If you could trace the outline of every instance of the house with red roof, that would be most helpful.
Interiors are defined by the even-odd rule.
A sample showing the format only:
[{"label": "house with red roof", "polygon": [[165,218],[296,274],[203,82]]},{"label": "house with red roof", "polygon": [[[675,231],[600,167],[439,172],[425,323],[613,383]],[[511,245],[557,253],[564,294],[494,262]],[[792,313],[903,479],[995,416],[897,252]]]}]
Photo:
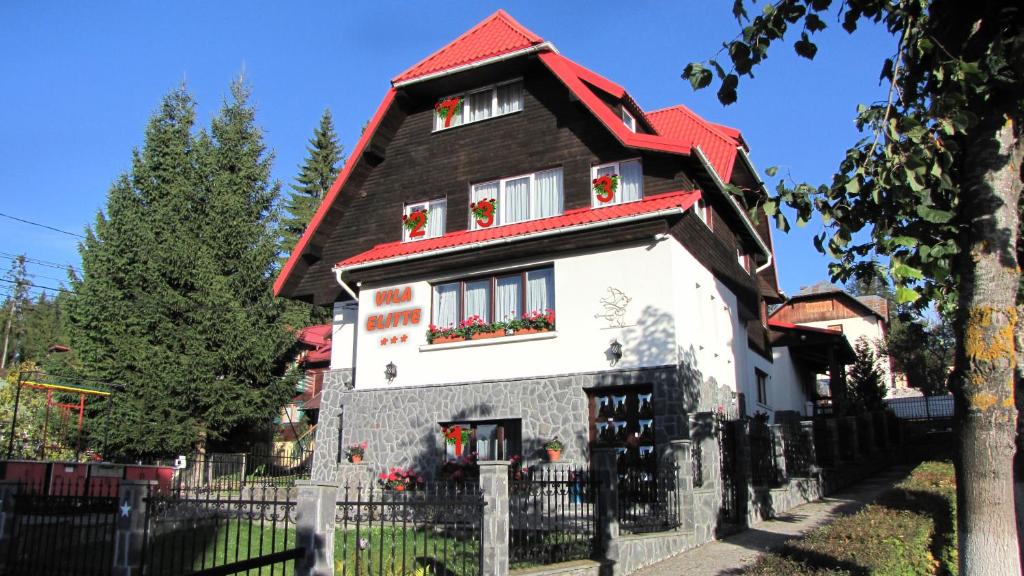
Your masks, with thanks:
[{"label": "house with red roof", "polygon": [[446,461],[460,457],[461,443],[446,442],[454,433],[468,436],[483,458],[520,456],[528,463],[538,463],[546,441],[561,440],[563,460],[585,465],[594,447],[615,447],[623,467],[651,467],[673,439],[688,438],[691,417],[699,412],[744,413],[761,386],[791,385],[769,380],[776,371],[766,306],[781,302],[767,217],[752,219],[747,210],[766,194],[739,130],[706,121],[684,105],[649,112],[623,87],[561,54],[557,48],[500,10],[392,79],[379,107],[274,284],[277,295],[334,307],[329,371],[324,374],[313,479],[337,481],[344,446],[367,442],[363,466],[413,466],[428,477]]}]

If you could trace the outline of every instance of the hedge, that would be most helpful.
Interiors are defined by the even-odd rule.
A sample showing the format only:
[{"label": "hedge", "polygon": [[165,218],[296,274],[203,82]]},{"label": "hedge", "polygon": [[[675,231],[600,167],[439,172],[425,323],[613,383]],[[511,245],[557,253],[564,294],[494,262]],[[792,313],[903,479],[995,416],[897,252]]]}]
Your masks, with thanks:
[{"label": "hedge", "polygon": [[925,462],[913,470],[909,476],[875,502],[854,515],[840,518],[831,524],[814,530],[800,539],[789,541],[777,552],[764,555],[741,573],[745,576],[791,575],[796,576],[870,576],[956,575],[955,490],[953,467],[949,462]]}]

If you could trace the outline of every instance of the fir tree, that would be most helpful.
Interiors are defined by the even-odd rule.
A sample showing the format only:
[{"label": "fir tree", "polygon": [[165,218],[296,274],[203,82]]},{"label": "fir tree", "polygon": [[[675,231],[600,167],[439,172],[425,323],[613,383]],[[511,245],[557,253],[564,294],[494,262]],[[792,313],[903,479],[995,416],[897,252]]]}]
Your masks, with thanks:
[{"label": "fir tree", "polygon": [[301,168],[295,184],[291,184],[292,191],[285,206],[286,215],[282,219],[281,233],[282,237],[281,247],[283,252],[289,253],[293,250],[337,176],[343,160],[343,151],[335,133],[330,109],[325,109],[319,124],[307,146],[308,155]]},{"label": "fir tree", "polygon": [[271,157],[264,148],[244,86],[238,81],[209,132],[194,136],[195,104],[183,87],[168,95],[148,125],[142,149],[134,153],[130,171],[111,186],[105,211],[100,213],[81,247],[83,275],[69,303],[68,318],[73,348],[87,376],[124,385],[124,390],[95,405],[89,417],[93,445],[105,451],[104,456],[174,455],[222,436],[236,426],[271,416],[282,395],[274,370],[289,339],[279,320],[281,308],[271,296],[270,285],[276,250],[273,205],[280,187],[269,179]]},{"label": "fir tree", "polygon": [[849,389],[847,396],[851,406],[857,412],[879,410],[885,407],[883,400],[886,394],[882,373],[878,366],[878,357],[872,345],[866,337],[861,337],[854,344],[855,360],[850,368],[848,380]]}]

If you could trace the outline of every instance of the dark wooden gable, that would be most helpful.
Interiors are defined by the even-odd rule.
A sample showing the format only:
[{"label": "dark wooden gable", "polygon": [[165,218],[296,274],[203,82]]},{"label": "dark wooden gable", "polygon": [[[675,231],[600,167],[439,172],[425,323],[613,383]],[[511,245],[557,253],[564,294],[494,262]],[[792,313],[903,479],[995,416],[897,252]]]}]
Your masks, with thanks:
[{"label": "dark wooden gable", "polygon": [[[447,197],[446,231],[451,232],[468,228],[470,184],[562,166],[566,210],[591,205],[591,165],[642,156],[644,167],[644,193],[648,195],[696,187],[685,172],[687,164],[680,156],[657,153],[642,153],[624,147],[591,115],[545,67],[531,59],[524,63],[464,73],[459,79],[444,78],[431,87],[429,82],[401,92],[386,116],[364,159],[329,212],[318,260],[310,264],[290,295],[324,304],[332,302],[341,292],[330,269],[337,262],[379,244],[401,240],[401,214],[406,203]],[[523,111],[434,133],[434,102],[447,94],[521,76],[524,83]]]}]

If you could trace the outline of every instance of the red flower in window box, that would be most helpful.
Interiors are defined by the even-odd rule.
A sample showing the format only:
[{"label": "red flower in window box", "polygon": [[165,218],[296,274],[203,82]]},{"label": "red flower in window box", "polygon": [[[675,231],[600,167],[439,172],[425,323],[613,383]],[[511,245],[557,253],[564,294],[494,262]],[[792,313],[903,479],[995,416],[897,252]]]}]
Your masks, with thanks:
[{"label": "red flower in window box", "polygon": [[483,199],[477,202],[470,204],[470,209],[478,226],[483,228],[490,227],[494,222],[497,202],[495,198]]},{"label": "red flower in window box", "polygon": [[444,120],[444,128],[450,127],[452,119],[461,110],[463,99],[462,97],[453,97],[437,102],[435,105],[435,110],[438,116]]},{"label": "red flower in window box", "polygon": [[425,235],[425,227],[427,223],[428,215],[427,209],[421,209],[410,212],[410,214],[402,216],[403,227],[409,231],[409,237],[420,237]]},{"label": "red flower in window box", "polygon": [[592,181],[593,187],[597,200],[601,203],[607,203],[613,200],[618,188],[619,178],[618,174],[611,174],[598,177]]}]

